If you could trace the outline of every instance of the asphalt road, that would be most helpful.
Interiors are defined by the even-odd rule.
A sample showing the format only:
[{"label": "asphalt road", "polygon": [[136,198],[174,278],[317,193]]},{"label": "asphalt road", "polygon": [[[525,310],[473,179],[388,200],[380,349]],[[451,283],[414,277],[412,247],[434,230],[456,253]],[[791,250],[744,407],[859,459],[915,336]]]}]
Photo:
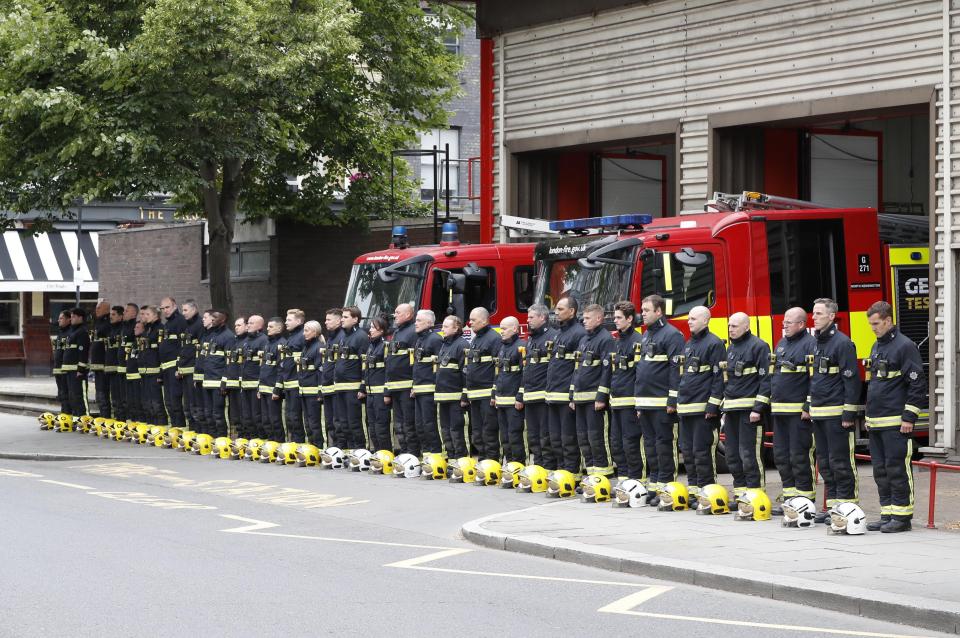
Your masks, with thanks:
[{"label": "asphalt road", "polygon": [[[541,495],[522,495],[498,489],[335,471],[215,460],[166,451],[149,459],[46,462],[0,460],[0,560],[0,636],[172,636],[201,634],[205,637],[248,635],[476,635],[567,636],[624,635],[664,636],[935,635],[924,631],[785,603],[604,571],[551,560],[479,548],[457,537],[462,522],[498,512],[548,504]],[[105,448],[130,453],[134,448],[104,442]]]}]

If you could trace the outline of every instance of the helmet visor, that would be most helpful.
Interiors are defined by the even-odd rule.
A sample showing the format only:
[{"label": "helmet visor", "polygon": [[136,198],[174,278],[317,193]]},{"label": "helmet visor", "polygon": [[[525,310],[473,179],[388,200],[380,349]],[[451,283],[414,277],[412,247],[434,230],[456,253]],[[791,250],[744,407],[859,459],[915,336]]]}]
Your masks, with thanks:
[{"label": "helmet visor", "polygon": [[831,525],[834,529],[841,530],[846,529],[848,522],[847,518],[841,514],[835,513],[830,514],[831,521]]},{"label": "helmet visor", "polygon": [[746,500],[739,500],[738,503],[738,510],[739,514],[743,517],[753,517],[754,512],[754,508],[752,503]]}]

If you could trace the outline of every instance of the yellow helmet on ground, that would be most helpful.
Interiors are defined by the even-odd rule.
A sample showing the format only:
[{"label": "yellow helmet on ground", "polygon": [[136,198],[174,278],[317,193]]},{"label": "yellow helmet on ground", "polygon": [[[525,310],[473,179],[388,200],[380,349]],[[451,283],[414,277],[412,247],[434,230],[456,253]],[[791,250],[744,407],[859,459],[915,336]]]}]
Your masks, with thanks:
[{"label": "yellow helmet on ground", "polygon": [[57,416],[57,424],[56,431],[62,432],[66,432],[73,431],[73,419],[72,415],[62,413]]},{"label": "yellow helmet on ground", "polygon": [[582,493],[581,498],[582,502],[606,502],[610,501],[612,493],[612,487],[608,477],[601,474],[591,474],[584,478],[581,484]]},{"label": "yellow helmet on ground", "polygon": [[476,480],[477,460],[469,456],[459,458],[449,466],[449,481],[455,483],[472,483]]},{"label": "yellow helmet on ground", "polygon": [[319,465],[320,461],[320,451],[318,447],[309,443],[305,443],[298,446],[295,452],[298,467],[313,467]]},{"label": "yellow helmet on ground", "polygon": [[77,431],[84,433],[89,433],[93,426],[93,417],[87,415],[83,415],[78,418],[77,423]]},{"label": "yellow helmet on ground", "polygon": [[198,455],[205,456],[213,453],[213,448],[214,438],[208,434],[198,434],[193,444],[193,452]]},{"label": "yellow helmet on ground", "polygon": [[371,467],[371,472],[375,474],[393,475],[393,465],[394,455],[392,451],[386,450],[378,450],[373,456],[370,461]]},{"label": "yellow helmet on ground", "polygon": [[116,441],[123,441],[126,437],[126,426],[125,422],[121,421],[115,421],[110,430],[107,436],[112,439]]},{"label": "yellow helmet on ground", "polygon": [[259,460],[263,463],[272,463],[276,461],[278,448],[279,450],[280,442],[269,440],[263,443],[259,451]]},{"label": "yellow helmet on ground", "polygon": [[167,427],[165,426],[154,426],[149,429],[147,436],[147,443],[158,447],[162,446],[162,444]]},{"label": "yellow helmet on ground", "polygon": [[475,483],[482,485],[490,486],[499,484],[502,476],[502,466],[498,461],[490,459],[480,461],[477,466]]},{"label": "yellow helmet on ground", "polygon": [[660,501],[658,508],[659,511],[682,511],[688,509],[689,505],[689,493],[685,484],[675,481],[666,484],[662,487],[659,493]]},{"label": "yellow helmet on ground", "polygon": [[175,449],[180,446],[183,429],[178,427],[169,427],[163,435],[162,447]]},{"label": "yellow helmet on ground", "polygon": [[562,498],[575,495],[576,489],[576,478],[573,473],[566,470],[556,470],[548,475],[547,480],[547,496]]},{"label": "yellow helmet on ground", "polygon": [[300,443],[292,442],[286,442],[281,444],[277,451],[277,464],[286,465],[296,465],[298,462],[297,453]]},{"label": "yellow helmet on ground", "polygon": [[244,451],[243,449],[244,454],[243,458],[252,461],[259,461],[260,455],[260,451],[264,442],[265,441],[259,438],[249,439],[246,445]]},{"label": "yellow helmet on ground", "polygon": [[722,485],[716,484],[710,484],[703,487],[700,491],[698,497],[697,514],[706,515],[710,514],[714,515],[729,514],[729,495],[726,489]]},{"label": "yellow helmet on ground", "polygon": [[232,441],[230,446],[229,457],[234,460],[244,459],[245,454],[245,448],[249,440],[245,438],[237,438]]},{"label": "yellow helmet on ground", "polygon": [[134,437],[134,433],[139,422],[130,420],[125,422],[125,428],[126,438],[131,441],[132,441]]},{"label": "yellow helmet on ground", "polygon": [[54,428],[57,418],[53,413],[49,412],[45,412],[38,416],[38,421],[40,425],[41,430],[51,430]]},{"label": "yellow helmet on ground", "polygon": [[518,486],[520,474],[525,467],[522,463],[515,461],[509,461],[502,469],[500,484],[500,488],[514,488]]},{"label": "yellow helmet on ground", "polygon": [[94,418],[90,429],[89,433],[99,436],[107,420],[105,417],[99,417]]},{"label": "yellow helmet on ground", "polygon": [[422,466],[421,478],[426,479],[439,480],[443,480],[447,478],[448,465],[444,456],[439,453],[428,453],[424,455]]},{"label": "yellow helmet on ground", "polygon": [[746,491],[738,501],[738,510],[735,516],[736,520],[747,520],[762,521],[771,519],[772,511],[772,505],[769,498],[762,489],[756,488],[751,488]]},{"label": "yellow helmet on ground", "polygon": [[144,423],[138,423],[133,432],[131,440],[138,444],[142,444],[146,443],[151,427]]},{"label": "yellow helmet on ground", "polygon": [[546,492],[548,485],[548,474],[545,468],[535,464],[527,466],[520,471],[517,488],[518,492],[531,493],[537,493]]},{"label": "yellow helmet on ground", "polygon": [[213,442],[213,456],[220,459],[232,459],[232,440],[227,437],[217,437]]},{"label": "yellow helmet on ground", "polygon": [[194,451],[194,447],[195,441],[198,435],[195,431],[187,430],[181,433],[179,450],[190,453]]}]

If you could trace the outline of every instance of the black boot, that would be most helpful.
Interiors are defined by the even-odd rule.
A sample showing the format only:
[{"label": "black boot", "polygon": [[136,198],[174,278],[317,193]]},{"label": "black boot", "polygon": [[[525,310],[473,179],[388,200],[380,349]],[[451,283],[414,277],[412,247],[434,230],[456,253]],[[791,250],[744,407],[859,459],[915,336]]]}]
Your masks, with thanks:
[{"label": "black boot", "polygon": [[828,511],[823,511],[817,513],[814,518],[814,522],[817,524],[829,524],[830,520],[830,515]]},{"label": "black boot", "polygon": [[869,522],[866,527],[868,531],[880,531],[884,525],[892,520],[892,516],[888,514],[881,515],[880,520]]},{"label": "black boot", "polygon": [[912,527],[910,520],[902,520],[892,519],[881,527],[880,531],[883,533],[896,533],[910,531]]}]

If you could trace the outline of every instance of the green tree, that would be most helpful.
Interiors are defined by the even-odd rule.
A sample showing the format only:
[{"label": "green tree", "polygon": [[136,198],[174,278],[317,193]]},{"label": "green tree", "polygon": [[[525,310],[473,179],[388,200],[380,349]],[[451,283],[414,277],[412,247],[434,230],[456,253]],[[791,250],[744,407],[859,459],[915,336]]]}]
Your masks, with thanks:
[{"label": "green tree", "polygon": [[[232,310],[228,254],[238,214],[293,218],[317,224],[351,223],[386,209],[391,149],[410,146],[419,131],[445,125],[447,114],[442,105],[457,93],[458,58],[448,53],[441,42],[445,31],[462,28],[462,13],[440,3],[427,14],[415,0],[0,0],[0,203],[17,212],[33,209],[63,211],[76,202],[169,193],[188,213],[202,213],[208,223],[210,292],[214,305]],[[290,188],[290,176],[302,176],[299,189]],[[331,207],[342,199],[346,210],[334,213]]]}]

